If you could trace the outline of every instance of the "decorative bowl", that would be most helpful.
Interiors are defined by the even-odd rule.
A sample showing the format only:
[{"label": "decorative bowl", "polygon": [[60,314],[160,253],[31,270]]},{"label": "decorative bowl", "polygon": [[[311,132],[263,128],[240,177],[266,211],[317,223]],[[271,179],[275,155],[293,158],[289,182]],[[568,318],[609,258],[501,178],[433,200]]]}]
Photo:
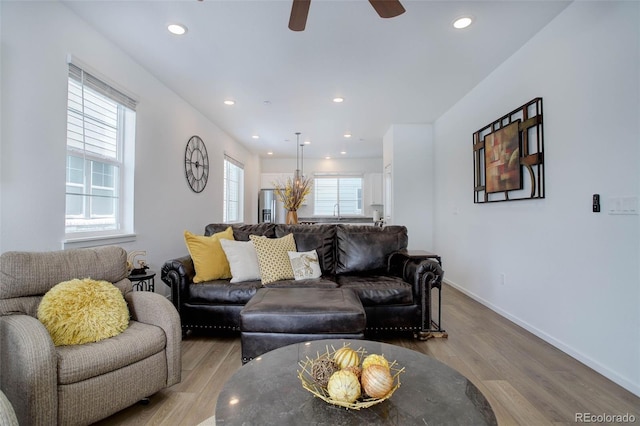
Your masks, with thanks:
[{"label": "decorative bowl", "polygon": [[[330,349],[327,345],[325,353],[318,353],[316,358],[312,359],[308,357],[303,361],[298,362],[300,368],[297,372],[302,384],[303,388],[310,392],[315,396],[330,404],[344,407],[350,409],[358,410],[363,408],[367,408],[380,403],[390,398],[400,385],[400,374],[404,372],[405,368],[399,368],[395,360],[389,363],[391,376],[393,377],[393,386],[389,392],[383,397],[379,398],[373,398],[364,394],[355,401],[351,403],[335,400],[329,395],[326,387],[319,384],[314,378],[312,374],[312,366],[314,362],[323,358],[333,359],[336,350],[332,345]],[[368,355],[362,347],[356,350],[360,356],[361,361]],[[348,343],[343,346],[349,346]]]}]

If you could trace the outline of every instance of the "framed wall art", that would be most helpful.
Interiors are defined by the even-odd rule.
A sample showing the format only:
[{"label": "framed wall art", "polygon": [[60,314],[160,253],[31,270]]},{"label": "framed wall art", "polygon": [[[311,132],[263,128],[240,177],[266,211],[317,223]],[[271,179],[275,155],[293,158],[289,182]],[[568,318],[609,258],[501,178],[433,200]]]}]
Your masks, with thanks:
[{"label": "framed wall art", "polygon": [[474,181],[474,203],[481,203],[543,198],[545,190],[544,181],[543,124],[542,98],[536,98],[531,101],[473,133]]}]

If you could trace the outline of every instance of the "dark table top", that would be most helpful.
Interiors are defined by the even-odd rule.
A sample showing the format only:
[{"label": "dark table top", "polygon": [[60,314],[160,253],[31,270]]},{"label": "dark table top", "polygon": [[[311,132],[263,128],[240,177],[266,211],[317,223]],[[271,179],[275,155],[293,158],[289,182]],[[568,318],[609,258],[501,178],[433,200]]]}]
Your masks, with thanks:
[{"label": "dark table top", "polygon": [[[215,417],[218,425],[409,425],[497,425],[496,418],[488,402],[479,390],[461,374],[432,357],[399,346],[363,340],[319,340],[310,342],[295,344],[271,351],[241,367],[225,384],[217,400]],[[343,346],[343,342],[348,342],[353,349],[364,348],[368,354],[383,354],[390,362],[396,360],[399,367],[406,367],[400,377],[401,385],[389,399],[371,407],[358,410],[351,410],[326,403],[303,388],[297,373],[300,368],[298,363],[308,358],[315,359],[319,353],[326,353],[328,347],[337,349]]]}]

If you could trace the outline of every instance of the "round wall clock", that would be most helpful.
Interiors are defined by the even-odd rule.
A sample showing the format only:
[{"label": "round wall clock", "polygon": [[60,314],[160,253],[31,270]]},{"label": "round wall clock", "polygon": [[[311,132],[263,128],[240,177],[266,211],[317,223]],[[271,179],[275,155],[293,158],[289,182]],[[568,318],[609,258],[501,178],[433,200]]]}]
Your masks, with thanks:
[{"label": "round wall clock", "polygon": [[199,193],[203,191],[207,183],[209,171],[209,163],[207,151],[202,139],[198,136],[192,136],[187,143],[185,151],[185,173],[187,181],[190,187],[194,192]]}]

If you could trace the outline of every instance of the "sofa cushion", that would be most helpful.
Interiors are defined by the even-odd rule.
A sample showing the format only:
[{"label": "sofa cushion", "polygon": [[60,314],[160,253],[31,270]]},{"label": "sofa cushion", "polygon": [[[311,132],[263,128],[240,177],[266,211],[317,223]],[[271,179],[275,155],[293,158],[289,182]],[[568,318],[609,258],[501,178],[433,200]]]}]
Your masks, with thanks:
[{"label": "sofa cushion", "polygon": [[321,270],[324,275],[331,275],[335,273],[335,249],[336,225],[277,225],[275,228],[275,233],[277,237],[281,237],[291,233],[294,235],[296,246],[298,251],[307,251],[316,250],[318,257]]},{"label": "sofa cushion", "polygon": [[359,274],[353,275],[349,274],[336,276],[337,283],[339,284],[340,288],[353,290],[359,297],[364,307],[365,306],[394,305],[408,305],[413,304],[413,295],[412,286],[400,278],[372,273],[370,274]]},{"label": "sofa cushion", "polygon": [[250,238],[256,248],[260,269],[262,284],[266,284],[283,279],[290,279],[294,278],[294,274],[288,254],[289,251],[297,251],[293,234],[288,235],[280,238],[269,238],[261,236],[250,235]]},{"label": "sofa cushion", "polygon": [[256,251],[252,241],[237,241],[222,239],[220,241],[230,266],[232,278],[231,283],[260,280],[260,270]]},{"label": "sofa cushion", "polygon": [[189,296],[187,302],[191,304],[227,304],[244,305],[254,296],[256,292],[262,285],[260,280],[232,283],[228,280],[216,280],[195,285],[189,286]]},{"label": "sofa cushion", "polygon": [[289,280],[281,280],[277,281],[264,285],[264,287],[269,288],[288,288],[301,287],[324,288],[337,288],[338,284],[334,281],[325,277],[321,277],[319,278],[313,278],[297,280],[293,279]]},{"label": "sofa cushion", "polygon": [[387,269],[387,261],[390,254],[407,248],[408,240],[406,226],[389,226],[382,228],[371,226],[337,225],[336,229],[337,235],[337,251],[336,274],[381,270]]},{"label": "sofa cushion", "polygon": [[134,321],[130,321],[128,328],[122,333],[117,336],[94,343],[90,343],[82,345],[62,346],[56,348],[58,363],[58,383],[62,385],[74,383],[104,374],[128,366],[164,350],[166,346],[166,337],[164,331],[159,327]]},{"label": "sofa cushion", "polygon": [[[276,225],[272,223],[263,223],[259,224],[235,224],[231,225],[233,232],[234,239],[238,241],[249,241],[249,235],[258,235],[270,238],[276,237],[275,232]],[[226,224],[210,224],[205,227],[204,235],[208,236],[225,230],[230,225]]]},{"label": "sofa cushion", "polygon": [[203,236],[195,235],[188,231],[184,231],[184,238],[189,252],[193,261],[196,274],[192,281],[195,283],[219,279],[231,278],[231,272],[229,263],[220,243],[220,239],[233,239],[233,234],[231,228],[229,227],[224,231],[208,236]]},{"label": "sofa cushion", "polygon": [[295,280],[299,280],[315,278],[319,278],[322,274],[319,264],[316,250],[310,250],[312,251],[297,252],[289,251],[288,254],[294,274]]}]

